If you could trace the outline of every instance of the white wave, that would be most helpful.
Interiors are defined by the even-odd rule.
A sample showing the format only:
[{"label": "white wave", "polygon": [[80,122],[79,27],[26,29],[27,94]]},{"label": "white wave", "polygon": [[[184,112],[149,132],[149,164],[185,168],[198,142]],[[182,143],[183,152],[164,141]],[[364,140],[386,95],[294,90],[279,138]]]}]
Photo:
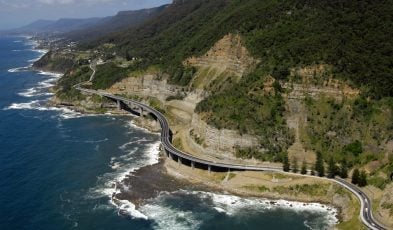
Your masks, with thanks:
[{"label": "white wave", "polygon": [[12,73],[19,72],[24,72],[29,70],[30,66],[25,66],[27,67],[20,67],[8,69],[8,72]]},{"label": "white wave", "polygon": [[[160,142],[156,142],[149,144],[142,157],[135,158],[135,154],[140,148],[137,146],[130,150],[126,154],[119,157],[111,157],[110,166],[114,171],[110,173],[107,173],[98,179],[99,186],[92,188],[86,196],[87,199],[96,199],[104,197],[109,197],[112,205],[118,209],[118,213],[122,215],[126,214],[133,218],[139,218],[146,219],[148,218],[136,209],[134,204],[126,200],[120,200],[115,198],[115,195],[129,188],[125,187],[121,182],[126,178],[137,170],[145,166],[152,165],[159,162],[159,150]],[[132,143],[127,143],[119,147],[123,150],[126,150],[126,147]]]},{"label": "white wave", "polygon": [[3,109],[4,110],[27,110],[48,111],[58,111],[60,112],[59,117],[64,119],[68,119],[77,118],[84,116],[88,116],[77,112],[76,112],[70,109],[62,107],[61,108],[57,107],[51,107],[45,106],[45,104],[46,100],[32,100],[34,101],[23,103],[13,103],[9,106]]},{"label": "white wave", "polygon": [[[133,129],[140,130],[153,134],[160,135],[160,133],[152,132],[149,130],[145,128],[139,126],[135,124],[135,120],[131,120],[131,121],[127,123],[127,126]],[[136,115],[131,115],[134,116]]]},{"label": "white wave", "polygon": [[38,57],[33,59],[28,60],[29,63],[32,63],[37,61],[42,57]]},{"label": "white wave", "polygon": [[135,147],[130,151],[126,154],[119,157],[112,157],[110,163],[110,167],[116,171],[109,173],[107,173],[100,178],[101,182],[100,181],[101,186],[91,189],[89,194],[88,194],[87,198],[95,199],[103,197],[108,196],[112,198],[112,195],[120,192],[120,188],[116,185],[121,183],[126,177],[142,167],[155,164],[159,162],[159,148],[160,142],[156,142],[149,145],[145,152],[144,157],[135,159],[135,154],[139,149],[139,147]]},{"label": "white wave", "polygon": [[36,88],[30,88],[22,92],[18,93],[18,95],[25,97],[32,97],[36,96],[37,91],[38,92]]},{"label": "white wave", "polygon": [[40,88],[32,87],[34,88],[30,88],[22,92],[18,93],[19,96],[30,98],[30,97],[43,96],[53,96],[54,94],[55,93],[45,92],[40,92],[38,89]]},{"label": "white wave", "polygon": [[144,142],[149,142],[153,141],[148,139],[144,137],[140,139],[139,138],[135,140],[128,142],[120,146],[119,145],[119,149],[124,151],[125,150],[126,150],[128,146],[135,144],[140,144]]},{"label": "white wave", "polygon": [[51,76],[55,78],[61,78],[59,77],[63,76],[63,74],[54,72],[44,71],[39,71],[38,74],[42,75]]},{"label": "white wave", "polygon": [[34,49],[32,50],[42,54],[45,54],[50,51],[46,49]]},{"label": "white wave", "polygon": [[56,78],[50,78],[52,79],[48,79],[44,81],[38,83],[39,87],[37,87],[41,89],[48,88],[49,88],[55,85],[54,82],[58,79]]},{"label": "white wave", "polygon": [[154,220],[155,224],[156,224],[155,229],[169,229],[173,230],[198,229],[203,222],[204,221],[196,218],[194,213],[190,211],[182,211],[177,209],[173,209],[172,207],[159,204],[147,204],[143,206],[140,209],[143,214],[147,216],[148,219]]},{"label": "white wave", "polygon": [[30,102],[24,103],[13,103],[9,106],[3,109],[4,110],[19,110],[30,109],[34,109],[41,105],[38,103],[40,102],[39,100],[35,100]]},{"label": "white wave", "polygon": [[128,215],[133,218],[142,219],[148,220],[147,219],[149,218],[141,212],[137,210],[135,205],[129,201],[125,200],[112,199],[111,202],[114,205],[118,207],[118,214],[121,215]]},{"label": "white wave", "polygon": [[178,194],[197,196],[202,202],[206,202],[214,210],[229,216],[240,215],[247,215],[254,210],[254,211],[261,212],[280,208],[293,210],[299,212],[320,213],[323,219],[318,218],[317,223],[304,222],[305,227],[313,229],[321,227],[321,224],[332,228],[338,221],[336,217],[337,213],[336,209],[322,204],[314,203],[306,203],[281,200],[271,200],[259,198],[245,198],[232,195],[220,194],[209,192],[180,190],[173,193],[163,192],[156,198],[141,207],[140,211],[150,219],[155,221],[157,229],[196,229],[201,223],[197,215],[190,210],[180,210],[169,205],[165,201],[166,197]]}]

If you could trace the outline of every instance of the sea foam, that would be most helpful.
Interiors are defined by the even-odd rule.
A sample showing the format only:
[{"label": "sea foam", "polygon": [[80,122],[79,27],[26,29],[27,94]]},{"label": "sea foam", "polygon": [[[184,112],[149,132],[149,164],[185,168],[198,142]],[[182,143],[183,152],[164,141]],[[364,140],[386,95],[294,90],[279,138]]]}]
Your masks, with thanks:
[{"label": "sea foam", "polygon": [[[322,224],[331,228],[338,222],[336,209],[329,206],[317,203],[306,203],[282,200],[271,200],[260,198],[247,198],[224,194],[218,194],[210,192],[180,190],[172,193],[165,192],[161,192],[159,196],[151,200],[141,207],[140,211],[150,219],[154,221],[157,225],[157,229],[195,229],[199,227],[202,222],[197,213],[194,213],[190,210],[183,210],[166,203],[166,198],[173,196],[194,196],[198,198],[203,202],[208,204],[211,208],[210,212],[214,210],[218,213],[229,216],[242,215],[247,215],[251,212],[261,212],[270,211],[276,209],[289,209],[300,212],[320,213],[323,219],[317,219],[318,223],[315,223],[304,221],[304,226],[308,228],[315,229]],[[205,219],[204,221],[209,221]]]}]

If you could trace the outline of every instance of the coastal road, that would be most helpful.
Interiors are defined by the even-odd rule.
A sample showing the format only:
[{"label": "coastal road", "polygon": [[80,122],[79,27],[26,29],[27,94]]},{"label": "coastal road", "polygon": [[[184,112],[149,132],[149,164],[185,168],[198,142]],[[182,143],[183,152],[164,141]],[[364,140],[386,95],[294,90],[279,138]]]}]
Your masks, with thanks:
[{"label": "coastal road", "polygon": [[[74,86],[74,87],[82,92],[92,94],[99,95],[115,101],[120,105],[122,103],[132,107],[136,107],[154,115],[161,125],[161,142],[164,149],[170,156],[174,155],[181,160],[185,159],[189,161],[193,164],[198,163],[206,166],[210,169],[212,167],[229,170],[239,170],[262,171],[284,172],[282,168],[247,165],[224,163],[211,161],[212,160],[201,159],[179,150],[172,145],[172,133],[167,120],[163,114],[157,110],[149,106],[142,103],[105,92],[80,87],[81,83]],[[360,217],[362,221],[369,229],[376,230],[384,230],[387,229],[376,222],[372,214],[372,208],[371,201],[367,195],[362,190],[356,186],[343,179],[336,178],[330,180],[337,183],[353,193],[359,199],[361,204]]]},{"label": "coastal road", "polygon": [[90,68],[93,72],[90,77],[89,82],[92,82],[94,80],[95,72],[96,74],[96,69],[97,61],[95,60],[93,60],[90,64],[89,66]]}]

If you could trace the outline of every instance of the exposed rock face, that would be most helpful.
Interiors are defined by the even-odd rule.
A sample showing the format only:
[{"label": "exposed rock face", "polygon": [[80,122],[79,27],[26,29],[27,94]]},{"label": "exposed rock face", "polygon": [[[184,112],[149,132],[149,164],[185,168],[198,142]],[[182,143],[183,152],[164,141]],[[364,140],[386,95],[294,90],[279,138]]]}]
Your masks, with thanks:
[{"label": "exposed rock face", "polygon": [[120,94],[133,95],[144,96],[148,96],[155,97],[164,102],[166,98],[170,96],[173,96],[182,91],[182,87],[180,87],[168,84],[166,79],[162,79],[157,74],[153,74],[149,73],[141,76],[135,77],[130,77],[126,78],[119,82],[115,84],[109,89],[107,91],[111,93]]},{"label": "exposed rock face", "polygon": [[198,67],[199,69],[192,82],[192,85],[197,88],[207,88],[214,80],[219,81],[214,84],[221,84],[229,77],[233,77],[236,82],[247,72],[254,68],[259,61],[251,57],[247,49],[242,44],[241,37],[238,35],[229,34],[220,40],[204,55],[200,57],[192,57],[183,62],[184,65]]},{"label": "exposed rock face", "polygon": [[359,95],[361,91],[352,88],[347,84],[339,80],[333,78],[331,68],[330,66],[324,65],[316,65],[308,66],[301,68],[295,68],[291,69],[290,74],[291,81],[283,85],[283,88],[290,89],[291,91],[288,96],[289,98],[296,99],[304,99],[307,95],[317,100],[322,95],[334,98],[339,101],[343,100],[345,98],[353,98]]},{"label": "exposed rock face", "polygon": [[200,57],[192,57],[186,60],[185,63],[186,65],[190,65],[198,67],[213,67],[219,69],[224,69],[229,71],[238,76],[242,76],[245,72],[251,69],[258,61],[251,57],[248,51],[242,44],[241,37],[237,35],[230,34],[225,36],[214,45],[204,56]]},{"label": "exposed rock face", "polygon": [[205,153],[215,156],[219,155],[224,156],[227,158],[235,158],[234,154],[236,145],[243,148],[252,147],[259,147],[259,142],[257,138],[253,136],[249,135],[240,135],[237,131],[225,129],[219,130],[211,126],[207,125],[207,123],[200,119],[200,117],[195,113],[192,118],[191,127],[197,137],[201,140],[203,140],[203,144],[199,146],[202,147]]},{"label": "exposed rock face", "polygon": [[311,97],[312,98],[317,99],[321,97],[321,95],[325,95],[329,97],[335,98],[336,100],[341,101],[345,98],[351,98],[355,97],[359,95],[359,91],[351,89],[349,86],[344,86],[335,88],[327,86],[324,87],[312,85],[297,84],[291,83],[285,83],[283,87],[283,88],[288,89],[292,90],[291,91],[288,96],[292,99],[303,99],[307,96]]}]

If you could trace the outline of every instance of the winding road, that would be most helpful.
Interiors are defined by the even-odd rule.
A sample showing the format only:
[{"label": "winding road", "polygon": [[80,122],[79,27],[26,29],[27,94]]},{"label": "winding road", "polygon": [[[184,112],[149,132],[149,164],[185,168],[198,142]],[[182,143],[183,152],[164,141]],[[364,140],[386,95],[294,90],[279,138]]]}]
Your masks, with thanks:
[{"label": "winding road", "polygon": [[[191,167],[197,167],[197,166],[206,168],[210,171],[213,168],[220,170],[242,170],[283,172],[282,168],[247,165],[223,163],[198,158],[177,149],[172,145],[172,133],[167,120],[161,112],[149,106],[142,103],[115,95],[110,94],[106,92],[83,88],[80,85],[82,84],[78,84],[73,87],[85,93],[99,95],[109,99],[117,103],[120,109],[128,107],[130,109],[138,108],[141,111],[139,115],[143,115],[144,111],[151,114],[159,121],[161,128],[161,143],[168,157],[175,159],[182,163],[187,162],[191,164]],[[383,230],[387,229],[384,227],[375,220],[372,214],[372,206],[370,198],[358,187],[341,178],[335,178],[333,179],[326,179],[337,183],[353,193],[359,199],[361,204],[360,217],[362,221],[369,229],[378,230]]]}]

